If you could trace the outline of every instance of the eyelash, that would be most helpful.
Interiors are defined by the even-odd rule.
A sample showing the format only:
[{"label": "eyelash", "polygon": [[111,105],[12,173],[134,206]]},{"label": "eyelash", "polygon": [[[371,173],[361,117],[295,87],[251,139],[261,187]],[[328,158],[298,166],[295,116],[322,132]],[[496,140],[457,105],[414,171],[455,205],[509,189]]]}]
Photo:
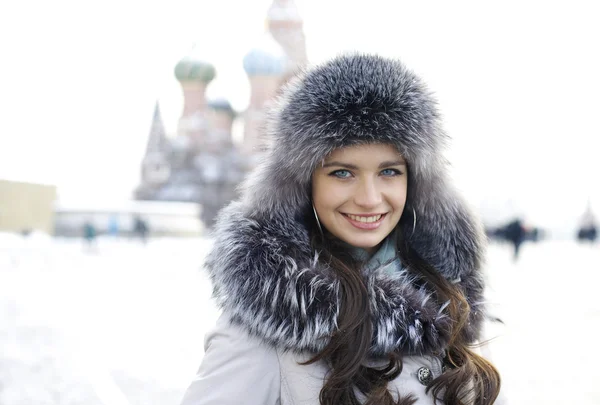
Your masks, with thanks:
[{"label": "eyelash", "polygon": [[392,176],[398,176],[403,174],[404,173],[397,169],[383,169],[385,170],[381,170],[383,171],[381,172],[389,170],[393,172],[394,172]]},{"label": "eyelash", "polygon": [[[351,176],[339,176],[340,171],[341,172],[346,172],[350,174],[352,173],[348,170],[344,169],[339,169],[341,170],[336,170],[329,173],[329,176],[336,177],[342,179],[346,179],[350,177]],[[394,173],[390,175],[383,175],[386,177],[392,177],[399,176],[403,174],[404,173],[397,169],[383,169],[380,173],[384,172],[385,171],[391,171]]]}]

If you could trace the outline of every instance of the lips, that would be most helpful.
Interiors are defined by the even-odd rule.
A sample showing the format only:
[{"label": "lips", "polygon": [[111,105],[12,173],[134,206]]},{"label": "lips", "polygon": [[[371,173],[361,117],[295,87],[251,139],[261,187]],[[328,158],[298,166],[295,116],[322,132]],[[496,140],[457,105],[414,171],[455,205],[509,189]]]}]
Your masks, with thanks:
[{"label": "lips", "polygon": [[381,224],[387,215],[387,213],[381,214],[363,214],[359,215],[353,214],[348,214],[344,213],[343,215],[350,224],[359,229],[370,230],[377,229]]}]

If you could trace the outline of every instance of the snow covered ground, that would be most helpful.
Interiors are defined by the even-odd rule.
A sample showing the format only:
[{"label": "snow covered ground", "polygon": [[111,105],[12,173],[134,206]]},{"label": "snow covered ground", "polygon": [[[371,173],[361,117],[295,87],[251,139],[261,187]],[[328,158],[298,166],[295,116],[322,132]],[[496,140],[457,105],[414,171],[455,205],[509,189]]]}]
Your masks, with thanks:
[{"label": "snow covered ground", "polygon": [[[210,300],[210,286],[200,269],[211,241],[204,239],[154,239],[145,246],[137,241],[103,238],[94,249],[86,248],[81,241],[53,239],[37,233],[26,239],[15,235],[0,234],[0,405],[75,405],[177,405],[203,356],[203,335],[213,325],[218,313]],[[495,362],[502,372],[507,404],[600,404],[600,357],[596,346],[600,324],[600,246],[581,246],[568,242],[545,242],[539,245],[526,245],[517,264],[512,263],[508,246],[490,246],[488,263],[489,295],[496,313],[504,319],[505,326],[498,325],[489,331],[490,335],[501,334],[490,346]]]}]

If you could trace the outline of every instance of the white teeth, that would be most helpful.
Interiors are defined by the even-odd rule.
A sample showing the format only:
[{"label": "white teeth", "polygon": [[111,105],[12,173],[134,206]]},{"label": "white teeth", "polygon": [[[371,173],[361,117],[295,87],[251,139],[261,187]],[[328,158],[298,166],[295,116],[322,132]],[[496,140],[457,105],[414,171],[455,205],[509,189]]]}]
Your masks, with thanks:
[{"label": "white teeth", "polygon": [[356,216],[351,214],[347,214],[351,219],[358,222],[369,223],[378,221],[382,216],[381,214],[379,215],[367,217],[361,216]]}]

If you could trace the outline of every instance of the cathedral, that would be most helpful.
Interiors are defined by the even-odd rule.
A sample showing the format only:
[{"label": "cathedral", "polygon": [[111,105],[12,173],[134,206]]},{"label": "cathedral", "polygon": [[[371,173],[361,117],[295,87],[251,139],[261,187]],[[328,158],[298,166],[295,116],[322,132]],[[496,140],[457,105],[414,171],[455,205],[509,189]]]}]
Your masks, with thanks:
[{"label": "cathedral", "polygon": [[[260,42],[243,57],[242,63],[250,83],[250,98],[248,108],[238,116],[226,99],[207,100],[205,94],[207,87],[216,75],[215,67],[208,61],[195,57],[185,57],[175,65],[174,74],[181,86],[184,99],[183,111],[178,123],[176,137],[167,138],[158,103],[155,108],[152,124],[141,169],[141,182],[135,191],[135,199],[142,200],[196,202],[202,205],[202,221],[209,228],[213,225],[217,212],[236,196],[236,187],[247,173],[255,164],[261,145],[260,134],[264,125],[266,105],[297,69],[305,65],[307,60],[303,23],[293,0],[273,0],[267,15],[267,32]],[[234,144],[232,138],[232,127],[235,119],[243,120],[243,140],[241,145]]]}]

